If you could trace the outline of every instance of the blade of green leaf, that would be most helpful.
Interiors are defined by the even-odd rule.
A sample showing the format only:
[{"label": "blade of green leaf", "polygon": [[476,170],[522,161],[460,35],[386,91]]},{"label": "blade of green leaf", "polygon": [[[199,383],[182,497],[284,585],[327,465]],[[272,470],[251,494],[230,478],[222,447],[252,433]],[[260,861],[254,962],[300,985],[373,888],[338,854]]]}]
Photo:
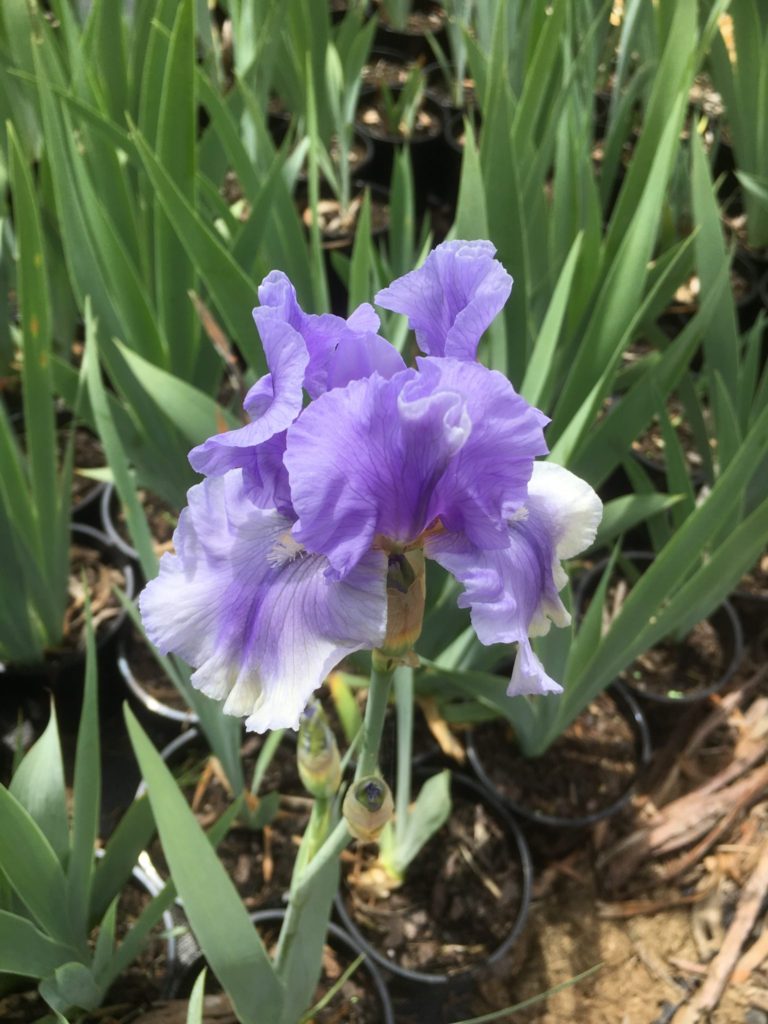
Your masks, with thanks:
[{"label": "blade of green leaf", "polygon": [[157,574],[157,557],[154,550],[152,536],[131,475],[125,453],[112,418],[99,364],[97,328],[88,297],[85,310],[86,330],[86,342],[84,360],[84,367],[95,423],[111,468],[119,497],[126,515],[131,538],[138,553],[143,573],[148,580]]},{"label": "blade of green leaf", "polygon": [[44,732],[25,755],[10,784],[9,791],[25,808],[47,838],[60,861],[64,859],[69,849],[69,837],[63,764],[55,706],[51,700],[50,718]]},{"label": "blade of green leaf", "polygon": [[251,315],[255,289],[250,279],[235,261],[212,229],[203,223],[196,211],[152,152],[143,135],[136,126],[132,124],[132,135],[137,151],[168,220],[174,227],[182,243],[191,255],[198,273],[205,282],[217,306],[217,310],[233,339],[248,338],[253,330]]},{"label": "blade of green leaf", "polygon": [[63,870],[53,849],[45,835],[26,810],[6,788],[0,785],[0,818],[4,825],[0,832],[0,866],[14,890],[46,933],[53,939],[66,944],[72,943],[75,933],[71,926],[67,903],[67,884]]},{"label": "blade of green leaf", "polygon": [[195,981],[190,995],[186,1020],[186,1024],[202,1024],[204,1008],[204,1000],[205,984],[207,971],[204,967],[199,973]]},{"label": "blade of green leaf", "polygon": [[[195,140],[197,112],[195,90],[195,8],[193,0],[182,0],[178,7],[170,41],[160,100],[156,153],[159,162],[191,207],[195,208]],[[170,349],[170,370],[183,379],[190,379],[196,361],[200,332],[193,310],[187,299],[188,292],[195,287],[195,274],[189,251],[177,234],[167,217],[158,198],[155,216],[155,261],[157,305],[162,328]]]},{"label": "blade of green leaf", "polygon": [[77,954],[72,947],[54,940],[37,929],[28,919],[0,909],[0,973],[14,974],[32,978],[40,978],[54,971],[61,963],[69,961]]},{"label": "blade of green leaf", "polygon": [[137,861],[141,851],[147,847],[155,830],[155,824],[148,798],[144,796],[134,801],[123,815],[109,839],[104,855],[97,863],[93,879],[89,917],[92,922],[102,918],[110,904],[123,887]]},{"label": "blade of green leaf", "polygon": [[[192,927],[209,964],[231,999],[239,1018],[247,1024],[278,1024],[285,997],[285,991],[231,881],[210,846],[168,769],[130,710],[126,708],[126,722],[133,747],[147,785],[164,852]],[[200,878],[205,878],[205,886],[200,885]]]},{"label": "blade of green leaf", "polygon": [[90,602],[86,596],[86,666],[82,708],[77,740],[73,786],[73,812],[69,861],[67,867],[67,883],[66,892],[70,919],[77,935],[87,936],[89,929],[88,917],[94,868],[96,838],[98,833],[101,791],[100,749],[98,710],[96,644]]}]

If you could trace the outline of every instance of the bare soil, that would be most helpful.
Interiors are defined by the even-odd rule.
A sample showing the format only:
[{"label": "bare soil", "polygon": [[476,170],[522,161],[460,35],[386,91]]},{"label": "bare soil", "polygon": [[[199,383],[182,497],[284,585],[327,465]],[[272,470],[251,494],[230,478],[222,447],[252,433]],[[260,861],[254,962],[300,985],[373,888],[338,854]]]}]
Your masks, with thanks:
[{"label": "bare soil", "polygon": [[697,691],[706,689],[720,678],[727,666],[727,655],[720,636],[712,621],[704,620],[694,626],[682,641],[670,639],[658,644],[637,658],[627,670],[621,673],[621,678],[640,690],[669,697],[694,695]]},{"label": "bare soil", "polygon": [[[668,421],[677,434],[690,472],[696,474],[701,472],[703,460],[696,446],[696,439],[686,418],[683,406],[677,399],[671,398],[667,404]],[[646,431],[632,443],[632,448],[635,453],[653,463],[661,472],[665,471],[666,460],[665,451],[665,443],[657,417],[655,417]]]},{"label": "bare soil", "polygon": [[[259,792],[259,798],[278,791],[281,797],[275,818],[261,830],[237,826],[229,831],[217,848],[219,856],[249,910],[283,908],[299,843],[308,819],[311,804],[302,787],[297,773],[295,745],[286,739],[281,744],[267,771]],[[184,752],[183,759],[172,768],[202,828],[209,828],[230,807],[232,796],[228,783],[215,757],[205,758],[198,745]],[[246,784],[250,783],[261,742],[261,737],[249,736],[243,745],[242,755]],[[156,839],[149,848],[150,859],[164,879],[169,873],[160,842]],[[254,812],[258,809],[258,797],[250,800],[250,809]]]},{"label": "bare soil", "polygon": [[[312,209],[305,200],[301,215],[306,228],[311,228],[315,215],[318,219],[322,238],[322,247],[328,249],[349,247],[352,243],[363,199],[362,194],[354,197],[345,211],[337,199],[329,198],[320,199],[314,214]],[[389,204],[371,194],[371,232],[373,236],[386,230],[389,225]]]},{"label": "bare soil", "polygon": [[122,606],[115,593],[115,587],[122,588],[125,583],[125,576],[120,568],[105,562],[103,554],[97,549],[73,544],[70,548],[69,600],[65,614],[62,645],[47,652],[54,658],[60,658],[85,649],[85,632],[86,628],[85,599],[88,593],[91,606],[91,612],[97,637],[100,629],[104,629],[118,616],[122,614]]}]

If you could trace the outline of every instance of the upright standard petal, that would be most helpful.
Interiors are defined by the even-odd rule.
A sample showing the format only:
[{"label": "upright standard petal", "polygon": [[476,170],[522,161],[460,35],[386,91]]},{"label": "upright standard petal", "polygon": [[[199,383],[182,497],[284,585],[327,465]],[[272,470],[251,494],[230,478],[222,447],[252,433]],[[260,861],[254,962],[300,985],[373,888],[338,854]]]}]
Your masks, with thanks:
[{"label": "upright standard petal", "polygon": [[414,331],[421,351],[434,356],[448,356],[464,360],[475,360],[480,338],[503,307],[509,296],[513,282],[500,263],[494,259],[496,249],[489,241],[449,241],[437,246],[429,255],[423,266],[401,277],[375,296],[376,303],[385,308],[408,316],[410,326]]},{"label": "upright standard petal", "polygon": [[141,614],[150,640],[163,652],[175,652],[196,668],[191,682],[214,699],[223,700],[225,713],[247,715],[246,728],[259,732],[278,727],[297,728],[299,716],[311,694],[340,659],[350,653],[379,644],[386,634],[386,555],[369,551],[343,582],[328,579],[325,558],[308,554],[290,536],[292,521],[273,510],[256,509],[245,496],[241,471],[235,471],[193,487],[174,536],[176,554],[162,556],[159,576],[148,584],[140,599]]},{"label": "upright standard petal", "polygon": [[253,421],[244,427],[214,435],[190,452],[189,459],[195,471],[211,476],[217,476],[246,464],[251,450],[287,428],[300,413],[303,401],[303,383],[309,359],[304,341],[299,333],[289,324],[273,318],[263,318],[259,326],[265,353],[270,372],[255,383],[246,396],[243,406]]},{"label": "upright standard petal", "polygon": [[351,381],[376,371],[387,377],[405,368],[402,358],[392,346],[377,334],[380,322],[378,316],[369,304],[361,304],[347,320],[332,314],[307,314],[299,305],[294,287],[284,273],[274,270],[264,279],[258,293],[261,305],[254,310],[254,316],[261,333],[263,324],[272,319],[287,323],[302,336],[308,355],[308,363],[303,383],[311,398],[315,398],[331,388],[344,386]]},{"label": "upright standard petal", "polygon": [[474,630],[483,644],[518,642],[519,648],[508,694],[559,692],[560,688],[547,674],[530,646],[529,637],[546,634],[552,621],[559,626],[569,625],[570,617],[558,594],[568,580],[558,560],[574,555],[589,545],[594,538],[601,516],[602,507],[599,499],[589,485],[561,467],[546,463],[535,463],[525,505],[517,510],[509,524],[508,547],[481,551],[464,536],[455,533],[433,536],[427,539],[424,551],[455,576],[465,586],[458,605],[470,608]]},{"label": "upright standard petal", "polygon": [[444,527],[450,532],[461,533],[481,549],[507,546],[507,519],[525,500],[535,458],[548,452],[543,432],[549,419],[518,395],[506,377],[479,364],[446,358],[418,358],[421,386],[427,391],[452,391],[463,397],[472,427],[471,436],[452,460],[437,485],[434,503]]},{"label": "upright standard petal", "polygon": [[434,501],[440,480],[450,462],[470,436],[472,428],[463,396],[454,389],[429,391],[414,370],[407,370],[386,381],[377,374],[325,394],[310,405],[288,432],[285,464],[288,470],[293,504],[299,519],[293,535],[309,550],[326,555],[337,574],[347,574],[377,539],[404,545],[414,540],[440,513]]}]

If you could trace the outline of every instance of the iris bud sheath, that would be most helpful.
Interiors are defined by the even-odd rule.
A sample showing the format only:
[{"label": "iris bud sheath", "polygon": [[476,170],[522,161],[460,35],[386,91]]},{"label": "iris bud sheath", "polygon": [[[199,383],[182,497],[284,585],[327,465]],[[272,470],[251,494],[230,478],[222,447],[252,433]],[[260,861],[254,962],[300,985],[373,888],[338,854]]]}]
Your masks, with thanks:
[{"label": "iris bud sheath", "polygon": [[348,790],[343,803],[343,814],[350,832],[356,838],[364,842],[373,842],[377,840],[383,828],[392,819],[394,808],[392,795],[388,785],[380,776],[370,775],[352,784]]}]

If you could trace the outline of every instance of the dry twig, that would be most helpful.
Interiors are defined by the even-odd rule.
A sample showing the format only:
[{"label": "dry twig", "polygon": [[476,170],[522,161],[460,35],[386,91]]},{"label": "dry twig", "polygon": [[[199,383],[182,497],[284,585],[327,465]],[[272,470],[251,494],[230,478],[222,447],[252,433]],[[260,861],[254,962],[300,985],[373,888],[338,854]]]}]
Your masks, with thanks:
[{"label": "dry twig", "polygon": [[710,964],[707,977],[688,1005],[681,1008],[672,1019],[671,1024],[696,1024],[717,1006],[735,969],[741,948],[753,927],[768,888],[768,841],[766,841],[756,868],[741,894],[734,918],[719,951]]}]

